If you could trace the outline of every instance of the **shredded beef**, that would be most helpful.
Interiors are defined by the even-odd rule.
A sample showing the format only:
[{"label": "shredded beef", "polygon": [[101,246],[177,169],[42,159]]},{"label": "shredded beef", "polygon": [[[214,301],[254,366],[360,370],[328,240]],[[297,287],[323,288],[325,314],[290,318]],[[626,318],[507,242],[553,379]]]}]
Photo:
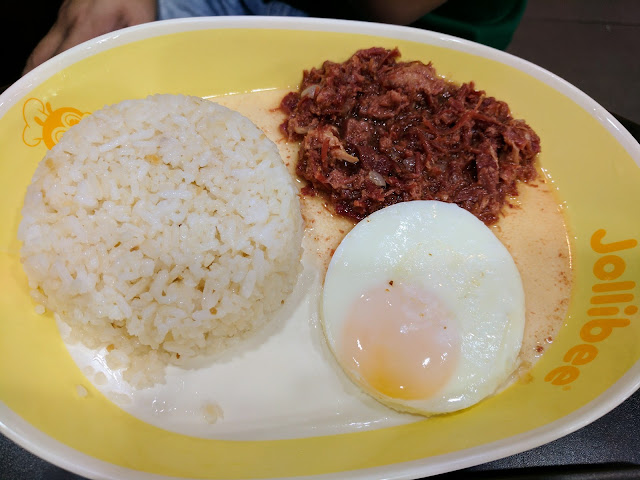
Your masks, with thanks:
[{"label": "shredded beef", "polygon": [[540,152],[540,137],[523,121],[512,118],[508,105],[474,88],[473,82],[456,85],[439,77],[431,63],[400,62],[398,49],[371,48],[357,52],[344,63],[324,62],[321,68],[304,72],[300,89],[285,96],[280,107],[288,116],[281,129],[290,140],[302,141],[296,170],[298,175],[310,182],[304,193],[322,192],[329,196],[337,213],[359,220],[385,206],[408,200],[437,200],[455,203],[471,212],[488,225],[495,222],[509,195],[517,195],[517,183],[531,181],[537,176],[534,164],[536,154]]}]

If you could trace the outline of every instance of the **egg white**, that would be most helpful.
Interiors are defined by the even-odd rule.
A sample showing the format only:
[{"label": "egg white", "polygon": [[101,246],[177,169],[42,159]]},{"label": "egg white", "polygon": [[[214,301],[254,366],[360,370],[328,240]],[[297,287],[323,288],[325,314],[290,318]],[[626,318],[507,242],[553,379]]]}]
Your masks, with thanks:
[{"label": "egg white", "polygon": [[[432,201],[413,201],[396,204],[378,211],[361,221],[342,241],[331,260],[325,279],[322,304],[322,321],[328,343],[338,361],[351,379],[378,400],[395,409],[427,415],[451,412],[471,406],[495,392],[515,370],[524,332],[525,316],[524,292],[519,272],[509,252],[487,226],[470,213],[454,204]],[[428,398],[408,399],[392,398],[374,389],[361,378],[358,371],[339,354],[346,317],[358,296],[390,280],[422,288],[435,293],[439,299],[453,314],[460,341],[460,351],[457,365],[445,385]]]}]

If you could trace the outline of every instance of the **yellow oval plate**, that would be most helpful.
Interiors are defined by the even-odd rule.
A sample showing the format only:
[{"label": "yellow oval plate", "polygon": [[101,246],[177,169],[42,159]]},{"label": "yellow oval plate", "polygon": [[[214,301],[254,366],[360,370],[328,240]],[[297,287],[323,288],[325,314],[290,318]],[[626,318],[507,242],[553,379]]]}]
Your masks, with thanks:
[{"label": "yellow oval plate", "polygon": [[[5,227],[0,231],[0,420],[2,433],[47,460],[86,477],[112,479],[205,478],[226,479],[313,476],[338,479],[415,478],[475,465],[529,449],[569,433],[605,414],[634,392],[640,383],[640,329],[636,282],[640,279],[638,206],[640,202],[640,147],[615,119],[591,99],[561,79],[529,63],[499,51],[447,36],[403,27],[343,21],[291,18],[230,17],[175,20],[134,27],[92,40],[54,58],[18,81],[0,97],[0,216]],[[540,161],[553,180],[561,198],[571,234],[575,279],[569,314],[559,336],[531,372],[530,383],[519,383],[467,411],[404,425],[363,432],[294,439],[255,441],[227,441],[190,437],[151,426],[122,411],[93,388],[83,397],[74,388],[85,379],[67,351],[53,322],[35,314],[19,259],[19,245],[16,236],[24,194],[38,161],[68,127],[85,114],[109,104],[154,93],[185,93],[204,97],[274,88],[296,88],[303,70],[328,59],[342,61],[358,49],[372,46],[399,47],[404,58],[433,62],[439,73],[456,82],[475,80],[477,87],[505,101],[540,134],[545,148]]]}]

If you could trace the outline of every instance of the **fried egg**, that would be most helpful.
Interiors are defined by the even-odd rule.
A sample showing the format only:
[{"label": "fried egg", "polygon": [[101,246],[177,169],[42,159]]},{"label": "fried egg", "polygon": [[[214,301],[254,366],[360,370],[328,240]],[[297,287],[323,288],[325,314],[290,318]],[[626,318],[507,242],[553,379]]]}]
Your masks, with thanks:
[{"label": "fried egg", "polygon": [[332,258],[325,277],[322,304],[322,323],[328,343],[337,361],[352,381],[379,401],[398,410],[427,415],[446,413],[470,407],[498,390],[516,369],[523,336],[525,320],[524,292],[519,272],[509,252],[488,227],[470,213],[454,204],[432,201],[412,201],[392,205],[374,213],[360,222],[343,239]]}]

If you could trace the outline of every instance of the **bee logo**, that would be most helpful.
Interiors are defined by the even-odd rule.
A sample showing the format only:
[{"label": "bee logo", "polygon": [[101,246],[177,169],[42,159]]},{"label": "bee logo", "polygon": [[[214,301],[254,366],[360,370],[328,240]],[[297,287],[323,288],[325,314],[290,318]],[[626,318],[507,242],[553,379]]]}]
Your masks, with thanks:
[{"label": "bee logo", "polygon": [[84,112],[72,107],[62,107],[54,110],[49,102],[45,103],[36,98],[30,98],[25,103],[23,107],[23,117],[25,125],[22,137],[23,141],[27,146],[34,147],[43,142],[48,149],[51,149],[68,129],[79,122],[82,118],[91,112]]}]

